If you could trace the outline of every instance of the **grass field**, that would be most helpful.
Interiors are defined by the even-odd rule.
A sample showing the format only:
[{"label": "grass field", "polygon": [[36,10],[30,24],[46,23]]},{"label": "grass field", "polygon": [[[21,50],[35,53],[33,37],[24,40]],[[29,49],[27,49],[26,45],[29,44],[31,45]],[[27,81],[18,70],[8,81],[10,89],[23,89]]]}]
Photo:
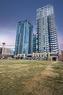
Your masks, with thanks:
[{"label": "grass field", "polygon": [[29,60],[31,61],[25,60],[0,60],[0,95],[63,95],[63,63],[61,62],[53,62],[41,61],[37,61]]}]

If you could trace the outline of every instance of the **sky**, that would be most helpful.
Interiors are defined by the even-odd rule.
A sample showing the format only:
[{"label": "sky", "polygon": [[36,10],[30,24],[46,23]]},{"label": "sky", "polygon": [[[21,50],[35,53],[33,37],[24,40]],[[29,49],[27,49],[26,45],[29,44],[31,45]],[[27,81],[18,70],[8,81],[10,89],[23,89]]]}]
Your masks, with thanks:
[{"label": "sky", "polygon": [[34,32],[37,30],[35,29],[36,25],[36,9],[37,9],[46,5],[49,4],[53,5],[54,7],[55,14],[56,26],[58,38],[59,46],[60,49],[63,49],[63,0],[0,0],[0,44],[1,46],[3,41],[4,43],[5,41],[6,45],[10,46],[9,45],[13,48],[15,44],[16,33],[17,27],[17,23],[18,21],[27,19],[31,22],[34,27],[33,33]]}]

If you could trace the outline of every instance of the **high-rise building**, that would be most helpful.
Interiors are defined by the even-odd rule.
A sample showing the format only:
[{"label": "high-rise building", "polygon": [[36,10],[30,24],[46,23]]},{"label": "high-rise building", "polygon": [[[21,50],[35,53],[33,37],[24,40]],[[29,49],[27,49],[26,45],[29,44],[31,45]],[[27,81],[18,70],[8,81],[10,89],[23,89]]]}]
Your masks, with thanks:
[{"label": "high-rise building", "polygon": [[58,51],[58,43],[56,30],[55,19],[54,10],[53,6],[49,5],[48,5],[46,6],[45,6],[41,8],[37,9],[36,14],[36,19],[37,33],[37,40],[36,44],[37,42],[36,48],[37,52],[41,53],[42,52],[58,53],[59,49]]},{"label": "high-rise building", "polygon": [[15,48],[15,52],[16,56],[18,54],[31,54],[32,52],[32,38],[33,26],[32,27],[31,23],[26,20],[22,21],[19,21],[17,27],[16,39]]},{"label": "high-rise building", "polygon": [[33,51],[35,54],[36,50],[36,34],[33,33]]}]

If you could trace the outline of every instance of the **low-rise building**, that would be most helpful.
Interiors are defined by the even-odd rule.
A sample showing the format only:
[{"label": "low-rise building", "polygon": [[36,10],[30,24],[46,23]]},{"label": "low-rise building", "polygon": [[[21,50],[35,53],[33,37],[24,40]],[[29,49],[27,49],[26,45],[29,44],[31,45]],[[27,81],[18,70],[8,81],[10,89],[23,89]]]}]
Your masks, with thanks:
[{"label": "low-rise building", "polygon": [[59,55],[59,60],[62,61],[63,61],[63,51],[62,49]]},{"label": "low-rise building", "polygon": [[0,48],[0,58],[5,58],[10,57],[14,55],[13,50],[12,50],[9,48],[3,47],[5,48],[1,47]]}]

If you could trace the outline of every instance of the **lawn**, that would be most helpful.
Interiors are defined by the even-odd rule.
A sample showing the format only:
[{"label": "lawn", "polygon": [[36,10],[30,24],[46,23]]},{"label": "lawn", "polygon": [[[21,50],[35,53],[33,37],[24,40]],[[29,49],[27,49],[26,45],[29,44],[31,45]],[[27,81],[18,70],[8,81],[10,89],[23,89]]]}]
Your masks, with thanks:
[{"label": "lawn", "polygon": [[63,64],[62,62],[58,62],[42,61],[37,61],[33,60],[35,61],[31,60],[29,61],[27,60],[0,60],[0,95],[63,95]]}]

